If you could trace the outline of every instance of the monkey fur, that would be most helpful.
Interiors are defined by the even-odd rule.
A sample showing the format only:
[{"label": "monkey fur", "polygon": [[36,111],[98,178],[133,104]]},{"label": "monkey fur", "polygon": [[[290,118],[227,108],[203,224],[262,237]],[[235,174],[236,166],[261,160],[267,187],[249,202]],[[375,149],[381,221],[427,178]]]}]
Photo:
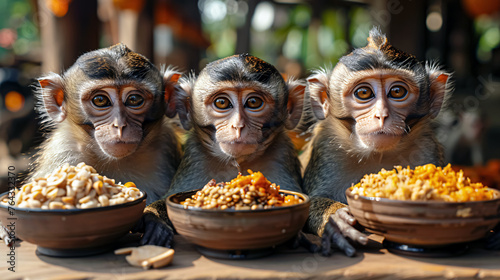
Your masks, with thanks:
[{"label": "monkey fur", "polygon": [[[73,66],[61,75],[53,73],[39,79],[40,86],[36,89],[36,95],[39,101],[37,108],[42,117],[42,123],[49,132],[34,157],[29,178],[45,176],[64,163],[75,165],[82,161],[92,166],[101,174],[123,183],[129,181],[136,182],[138,187],[146,192],[148,204],[157,200],[166,192],[180,161],[180,145],[166,115],[172,117],[175,113],[171,100],[175,85],[180,74],[170,69],[160,71],[145,57],[132,51],[122,44],[118,44],[111,47],[88,52],[79,57]],[[101,100],[112,99],[106,108],[98,108],[90,104],[97,94]],[[116,92],[125,99],[127,91],[134,97],[123,102],[110,96]],[[130,100],[144,102],[131,109],[127,105]],[[112,130],[120,126],[119,134],[114,138]],[[117,111],[111,115],[101,115],[110,110]]]},{"label": "monkey fur", "polygon": [[[413,167],[429,163],[443,166],[443,154],[442,147],[435,138],[431,123],[438,114],[450,91],[449,74],[441,70],[438,65],[420,62],[412,55],[407,54],[393,47],[379,29],[373,28],[368,39],[369,44],[365,47],[356,49],[351,53],[341,58],[333,70],[320,70],[314,73],[307,79],[312,111],[318,120],[310,144],[305,150],[301,161],[306,168],[304,175],[304,191],[311,196],[311,208],[305,231],[321,235],[330,216],[340,208],[345,207],[345,190],[360,180],[365,174],[376,173],[383,168],[391,169],[396,165],[409,166]],[[407,95],[399,99],[383,96],[383,115],[380,119],[378,109],[370,112],[372,119],[367,127],[361,127],[361,116],[356,115],[358,110],[376,98],[382,98],[373,95],[358,104],[354,102],[353,91],[364,85],[363,90],[370,92],[370,81],[385,91],[387,84],[394,83],[400,86],[395,90],[407,90]],[[382,124],[381,128],[371,129],[372,124],[378,125]],[[370,131],[362,136],[361,130]],[[405,111],[396,114],[392,110]]]}]

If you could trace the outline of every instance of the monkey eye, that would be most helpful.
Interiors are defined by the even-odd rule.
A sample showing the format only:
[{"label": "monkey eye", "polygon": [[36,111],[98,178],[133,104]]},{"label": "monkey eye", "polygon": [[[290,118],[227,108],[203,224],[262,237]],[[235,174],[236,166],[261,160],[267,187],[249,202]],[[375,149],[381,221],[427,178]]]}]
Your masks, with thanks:
[{"label": "monkey eye", "polygon": [[222,109],[227,109],[232,107],[232,105],[228,98],[222,97],[218,97],[214,102],[214,104],[217,108]]},{"label": "monkey eye", "polygon": [[390,89],[388,97],[395,99],[402,99],[406,96],[408,92],[407,89],[401,86],[395,86]]},{"label": "monkey eye", "polygon": [[131,107],[138,107],[144,104],[144,99],[141,95],[137,94],[133,94],[129,96],[128,97],[126,101],[125,100],[125,105]]},{"label": "monkey eye", "polygon": [[257,97],[251,97],[248,99],[247,100],[245,104],[245,107],[252,109],[258,109],[262,107],[264,103],[262,99]]},{"label": "monkey eye", "polygon": [[354,92],[355,97],[359,99],[360,100],[365,101],[370,99],[374,97],[373,91],[368,87],[361,87]]},{"label": "monkey eye", "polygon": [[107,96],[103,95],[95,95],[97,96],[93,97],[92,102],[96,107],[102,108],[109,107],[112,105],[111,102]]}]

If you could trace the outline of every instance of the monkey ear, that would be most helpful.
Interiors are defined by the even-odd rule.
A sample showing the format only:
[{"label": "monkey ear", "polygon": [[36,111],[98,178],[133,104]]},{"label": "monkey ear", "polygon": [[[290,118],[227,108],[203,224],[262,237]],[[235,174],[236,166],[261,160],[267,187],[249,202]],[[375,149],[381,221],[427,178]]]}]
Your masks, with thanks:
[{"label": "monkey ear", "polygon": [[178,95],[176,101],[177,110],[181,124],[185,130],[189,130],[192,128],[191,115],[191,105],[190,100],[196,79],[195,74],[190,74],[189,77],[183,77],[179,83],[180,90]]},{"label": "monkey ear", "polygon": [[287,82],[289,93],[287,107],[288,114],[288,118],[285,124],[286,128],[291,130],[295,128],[301,118],[303,107],[304,94],[305,90],[305,85],[296,80],[289,80]]},{"label": "monkey ear", "polygon": [[43,108],[40,109],[45,112],[54,122],[60,123],[66,119],[65,97],[62,77],[57,74],[53,73],[49,75],[38,79],[40,87],[37,93],[39,97],[43,104]]},{"label": "monkey ear", "polygon": [[321,120],[325,119],[328,115],[329,110],[328,91],[328,75],[326,71],[319,71],[307,78],[308,87],[310,98],[311,104],[311,108],[314,114],[317,119]]},{"label": "monkey ear", "polygon": [[182,74],[176,71],[171,69],[167,69],[164,74],[163,79],[164,84],[165,88],[164,96],[166,107],[165,115],[170,118],[174,118],[177,112],[176,107],[175,96],[179,90],[177,86],[178,81]]},{"label": "monkey ear", "polygon": [[440,70],[436,69],[432,66],[427,66],[427,71],[429,76],[430,86],[430,93],[429,95],[431,103],[430,110],[430,117],[435,118],[437,117],[442,107],[446,97],[446,95],[449,90],[449,82],[450,74],[444,72]]}]

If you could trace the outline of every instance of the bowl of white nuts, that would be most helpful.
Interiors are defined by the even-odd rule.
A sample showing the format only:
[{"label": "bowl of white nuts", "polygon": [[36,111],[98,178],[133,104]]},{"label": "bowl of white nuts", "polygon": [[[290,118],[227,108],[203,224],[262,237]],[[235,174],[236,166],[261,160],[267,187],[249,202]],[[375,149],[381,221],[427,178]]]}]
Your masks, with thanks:
[{"label": "bowl of white nuts", "polygon": [[[36,178],[19,188],[0,195],[0,222],[10,230],[9,235],[30,243],[36,244],[39,253],[54,256],[80,256],[94,254],[108,250],[109,245],[130,231],[140,218],[146,204],[146,193],[138,189],[134,183],[128,182],[124,184],[116,183],[115,180],[99,174],[93,167],[82,162],[75,166],[65,164],[43,178]],[[9,229],[8,225],[12,223],[16,226]]]},{"label": "bowl of white nuts", "polygon": [[168,197],[166,201],[168,215],[177,232],[196,246],[199,251],[206,256],[229,259],[247,259],[260,257],[272,253],[275,247],[295,238],[307,220],[309,210],[310,200],[307,195],[292,191],[280,190],[280,186],[271,183],[259,172],[253,172],[249,171],[250,175],[246,176],[239,175],[230,182],[223,182],[217,183],[213,179],[201,189],[174,194]]}]

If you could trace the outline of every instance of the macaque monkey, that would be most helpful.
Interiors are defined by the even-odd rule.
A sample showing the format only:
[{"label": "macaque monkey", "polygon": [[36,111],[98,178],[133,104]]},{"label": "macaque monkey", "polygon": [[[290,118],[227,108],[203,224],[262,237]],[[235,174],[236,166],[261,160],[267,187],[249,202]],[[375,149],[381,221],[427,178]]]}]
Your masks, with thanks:
[{"label": "macaque monkey", "polygon": [[180,146],[167,117],[175,116],[175,108],[172,97],[176,83],[181,74],[169,69],[160,71],[145,57],[132,51],[122,44],[118,44],[111,47],[86,53],[79,57],[73,66],[61,75],[53,73],[39,79],[40,86],[36,92],[39,101],[38,110],[42,115],[44,125],[52,130],[34,158],[31,178],[44,176],[66,162],[73,165],[83,162],[94,167],[101,174],[123,183],[130,181],[135,182],[139,188],[147,193],[147,204],[158,200],[168,189],[180,161]]},{"label": "macaque monkey", "polygon": [[[183,77],[179,83],[182,90],[175,102],[182,126],[189,132],[180,166],[173,180],[167,195],[201,188],[212,179],[227,182],[236,177],[239,172],[246,174],[248,169],[262,172],[270,182],[276,183],[283,189],[301,192],[301,178],[300,163],[293,145],[287,133],[287,129],[293,129],[301,118],[303,95],[305,86],[296,81],[285,82],[279,72],[270,64],[256,57],[246,54],[228,57],[208,64],[197,77]],[[163,243],[166,237],[168,245],[173,236],[172,226],[166,227],[151,223],[146,228],[145,235],[152,244]],[[160,200],[149,206],[146,210],[168,222],[165,206],[165,200]]]},{"label": "macaque monkey", "polygon": [[434,136],[431,123],[437,117],[450,89],[448,80],[451,75],[439,69],[439,65],[419,62],[413,55],[407,54],[391,46],[379,29],[375,28],[370,31],[367,47],[360,48],[341,58],[333,70],[319,70],[307,79],[312,112],[319,121],[314,130],[311,144],[304,153],[305,162],[308,162],[304,176],[304,191],[312,197],[309,219],[305,230],[322,236],[322,249],[324,254],[330,254],[330,242],[334,242],[349,256],[355,255],[355,250],[343,236],[348,237],[354,241],[363,244],[367,243],[366,236],[354,228],[355,221],[346,208],[345,190],[358,182],[365,174],[376,173],[382,169],[393,169],[395,165],[409,166],[413,167],[429,163],[443,166],[443,155],[442,148]]}]

